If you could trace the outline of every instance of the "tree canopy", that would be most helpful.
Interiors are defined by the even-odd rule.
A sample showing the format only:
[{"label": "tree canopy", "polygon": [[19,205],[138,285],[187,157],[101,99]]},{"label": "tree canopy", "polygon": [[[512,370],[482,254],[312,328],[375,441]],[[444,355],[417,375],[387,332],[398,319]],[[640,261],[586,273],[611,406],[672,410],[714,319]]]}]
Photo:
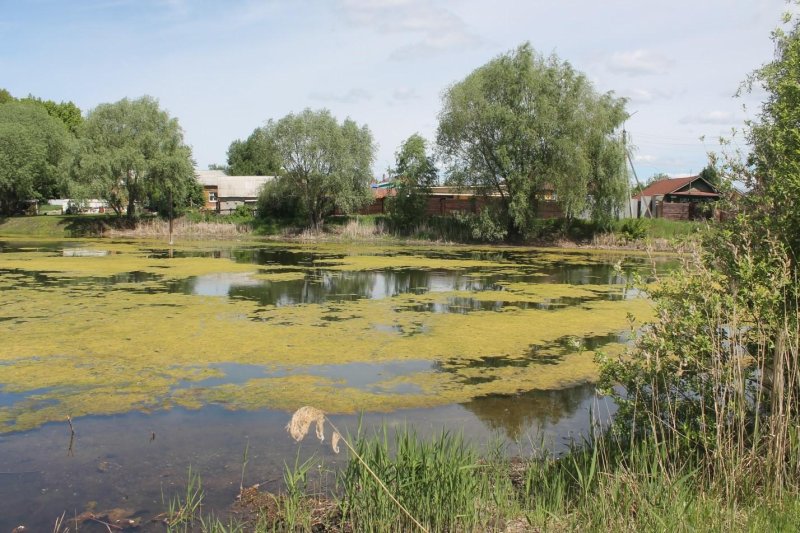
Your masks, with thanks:
[{"label": "tree canopy", "polygon": [[387,198],[387,208],[390,216],[399,227],[407,227],[418,222],[424,217],[429,193],[438,180],[438,172],[433,157],[427,154],[427,143],[421,135],[415,133],[403,142],[396,154],[396,163],[394,168],[389,170],[394,176],[394,185],[395,195]]},{"label": "tree canopy", "polygon": [[537,204],[544,193],[554,193],[567,216],[574,216],[589,208],[596,220],[608,220],[623,203],[627,187],[622,139],[615,132],[627,116],[624,99],[616,98],[611,93],[599,94],[585,76],[554,56],[543,58],[527,42],[511,52],[497,57],[453,85],[444,94],[436,141],[448,167],[448,180],[454,183],[474,186],[499,195],[515,231],[523,233],[537,215]]},{"label": "tree canopy", "polygon": [[74,136],[78,135],[83,122],[83,119],[80,108],[71,101],[58,103],[52,100],[44,100],[32,95],[19,99],[12,96],[10,92],[5,89],[0,89],[0,104],[12,102],[18,102],[29,103],[41,107],[51,116],[61,121]]},{"label": "tree canopy", "polygon": [[280,172],[281,160],[276,148],[268,137],[268,133],[265,128],[260,127],[255,129],[247,139],[233,141],[228,149],[227,158],[228,165],[226,170],[229,175],[252,175],[267,176],[276,175]]},{"label": "tree canopy", "polygon": [[75,171],[78,178],[91,192],[108,201],[110,206],[119,214],[127,204],[127,216],[134,216],[137,203],[147,200],[160,205],[164,205],[164,199],[171,196],[177,204],[183,203],[196,189],[190,148],[184,143],[183,134],[177,120],[161,109],[153,97],[145,96],[134,100],[126,98],[115,103],[101,104],[89,112],[85,125],[82,146]]},{"label": "tree canopy", "polygon": [[752,203],[747,207],[752,213],[759,215],[759,223],[774,236],[779,236],[783,243],[790,248],[796,266],[800,255],[800,214],[795,203],[800,196],[800,94],[797,81],[800,77],[800,21],[795,17],[789,30],[779,29],[773,35],[776,57],[753,74],[746,84],[748,89],[757,84],[768,94],[757,120],[749,123],[748,140],[753,149],[747,162],[747,168],[736,177],[746,183],[755,193],[748,196]]},{"label": "tree canopy", "polygon": [[318,229],[322,225],[324,218],[338,209],[349,214],[370,201],[371,166],[374,159],[375,147],[371,133],[367,126],[359,126],[351,119],[346,119],[340,124],[327,109],[315,110],[306,109],[300,113],[288,115],[277,121],[270,120],[262,130],[268,145],[274,148],[281,162],[280,183],[275,189],[296,197],[308,220],[310,226]]},{"label": "tree canopy", "polygon": [[25,200],[40,200],[59,196],[66,189],[65,170],[72,147],[73,139],[62,122],[48,115],[46,111],[38,106],[22,102],[8,102],[0,106],[0,213],[11,214],[18,211]]}]

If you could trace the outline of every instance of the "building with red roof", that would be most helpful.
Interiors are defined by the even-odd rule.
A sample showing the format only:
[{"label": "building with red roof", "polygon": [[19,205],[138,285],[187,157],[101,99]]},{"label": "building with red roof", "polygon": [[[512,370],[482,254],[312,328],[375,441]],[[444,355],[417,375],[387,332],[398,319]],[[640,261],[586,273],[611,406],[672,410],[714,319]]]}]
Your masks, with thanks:
[{"label": "building with red roof", "polygon": [[708,203],[718,201],[721,195],[716,187],[705,179],[698,175],[660,180],[650,184],[632,198],[637,208],[632,215],[638,218],[646,217],[663,218],[678,220],[692,220],[700,218],[707,218],[713,210],[709,209]]}]

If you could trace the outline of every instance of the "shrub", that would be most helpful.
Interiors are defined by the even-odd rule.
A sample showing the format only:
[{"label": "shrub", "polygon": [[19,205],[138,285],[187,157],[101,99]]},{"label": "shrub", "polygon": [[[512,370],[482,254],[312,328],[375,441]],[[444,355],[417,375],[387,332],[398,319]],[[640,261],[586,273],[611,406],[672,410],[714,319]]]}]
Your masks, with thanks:
[{"label": "shrub", "polygon": [[626,240],[634,241],[635,240],[640,240],[646,237],[648,233],[648,225],[646,220],[640,218],[634,219],[632,218],[624,220],[620,225],[619,232]]}]

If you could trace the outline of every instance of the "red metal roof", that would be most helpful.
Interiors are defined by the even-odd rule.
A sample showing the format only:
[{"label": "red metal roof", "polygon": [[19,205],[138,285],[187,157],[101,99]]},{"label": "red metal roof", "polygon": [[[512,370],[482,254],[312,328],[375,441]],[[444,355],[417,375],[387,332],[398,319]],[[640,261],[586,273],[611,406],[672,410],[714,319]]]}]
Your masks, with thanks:
[{"label": "red metal roof", "polygon": [[636,195],[633,197],[638,199],[642,196],[647,196],[664,195],[669,194],[693,181],[700,176],[688,176],[688,177],[664,179],[655,182],[649,185]]},{"label": "red metal roof", "polygon": [[710,197],[720,197],[720,193],[712,192],[699,191],[693,190],[693,191],[670,193],[676,196],[689,196]]}]

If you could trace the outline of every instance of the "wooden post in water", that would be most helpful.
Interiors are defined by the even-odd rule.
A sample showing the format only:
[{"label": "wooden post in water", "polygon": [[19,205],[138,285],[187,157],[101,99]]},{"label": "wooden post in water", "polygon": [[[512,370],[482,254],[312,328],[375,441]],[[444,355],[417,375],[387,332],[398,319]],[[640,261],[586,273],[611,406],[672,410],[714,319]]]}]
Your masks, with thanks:
[{"label": "wooden post in water", "polygon": [[169,245],[172,246],[173,244],[173,196],[172,191],[170,188],[169,197]]}]

